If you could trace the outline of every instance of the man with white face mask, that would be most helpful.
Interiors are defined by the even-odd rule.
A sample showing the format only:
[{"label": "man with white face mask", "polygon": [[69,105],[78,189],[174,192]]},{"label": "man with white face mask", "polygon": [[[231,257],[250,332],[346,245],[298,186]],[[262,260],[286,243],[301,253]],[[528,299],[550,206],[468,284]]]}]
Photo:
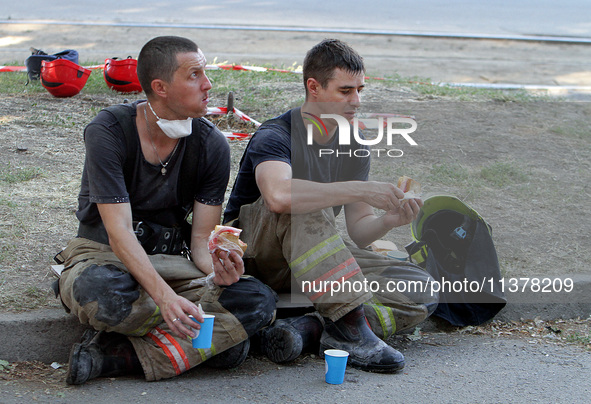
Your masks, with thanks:
[{"label": "man with white face mask", "polygon": [[[207,247],[208,236],[219,221],[230,168],[229,145],[217,128],[203,117],[207,113],[208,93],[212,86],[205,72],[206,59],[195,43],[181,37],[156,37],[143,46],[138,59],[138,77],[148,100],[111,107],[101,111],[85,130],[86,155],[77,214],[80,223],[78,234],[55,259],[66,267],[56,287],[64,305],[84,323],[93,326],[71,350],[67,380],[68,384],[81,384],[94,377],[143,373],[148,381],[175,376],[203,362],[219,368],[230,368],[242,364],[248,352],[250,336],[269,324],[274,316],[275,298],[269,288],[253,278],[243,276],[245,266],[237,252],[210,254]],[[208,313],[216,315],[211,349],[193,349],[190,339],[199,327],[189,316],[201,323],[204,319],[197,303]],[[192,212],[192,224],[186,221]]]}]

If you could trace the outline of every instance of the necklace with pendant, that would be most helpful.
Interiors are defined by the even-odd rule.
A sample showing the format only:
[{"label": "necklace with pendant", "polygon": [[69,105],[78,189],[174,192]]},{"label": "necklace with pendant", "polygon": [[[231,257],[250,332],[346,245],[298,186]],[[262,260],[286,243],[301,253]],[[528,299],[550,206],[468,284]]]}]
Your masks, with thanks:
[{"label": "necklace with pendant", "polygon": [[147,131],[149,136],[152,147],[161,166],[161,174],[164,176],[167,172],[167,167],[176,151],[180,142],[177,140],[176,144],[174,148],[167,161],[163,162],[160,158],[158,154],[157,149],[154,143],[146,111],[147,107],[144,107],[144,115],[147,127]]}]

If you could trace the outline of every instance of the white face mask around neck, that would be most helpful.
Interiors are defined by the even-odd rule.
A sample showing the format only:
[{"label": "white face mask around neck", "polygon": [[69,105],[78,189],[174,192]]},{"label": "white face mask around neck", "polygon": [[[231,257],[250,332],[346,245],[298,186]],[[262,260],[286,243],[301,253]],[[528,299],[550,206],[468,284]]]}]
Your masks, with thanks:
[{"label": "white face mask around neck", "polygon": [[170,120],[159,118],[153,109],[150,103],[148,101],[147,103],[155,117],[157,118],[157,123],[160,128],[168,137],[173,139],[177,139],[188,136],[192,133],[192,118],[188,118],[184,120]]}]

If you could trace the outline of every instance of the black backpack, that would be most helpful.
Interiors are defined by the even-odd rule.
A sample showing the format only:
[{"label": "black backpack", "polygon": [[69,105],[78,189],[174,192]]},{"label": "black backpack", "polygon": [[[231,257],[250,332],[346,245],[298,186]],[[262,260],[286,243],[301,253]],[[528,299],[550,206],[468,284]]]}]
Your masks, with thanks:
[{"label": "black backpack", "polygon": [[491,319],[506,305],[507,301],[500,283],[501,274],[498,260],[492,237],[492,228],[479,214],[455,197],[447,196],[435,196],[426,199],[417,218],[411,225],[412,234],[415,241],[406,247],[413,262],[426,269],[435,280],[435,287],[439,289],[440,303],[433,314],[456,326],[479,325]]}]

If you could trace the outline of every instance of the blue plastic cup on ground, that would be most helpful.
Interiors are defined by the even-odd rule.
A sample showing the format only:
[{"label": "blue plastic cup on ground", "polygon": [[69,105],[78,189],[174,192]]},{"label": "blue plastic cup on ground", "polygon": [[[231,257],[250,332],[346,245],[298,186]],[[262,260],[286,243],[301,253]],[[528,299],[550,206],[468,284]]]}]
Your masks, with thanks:
[{"label": "blue plastic cup on ground", "polygon": [[202,323],[197,322],[192,316],[190,316],[192,320],[199,324],[200,324],[200,329],[194,329],[196,332],[196,336],[192,338],[192,344],[193,348],[207,349],[211,347],[212,343],[212,339],[214,320],[215,316],[211,314],[203,314],[204,322]]},{"label": "blue plastic cup on ground", "polygon": [[349,353],[345,351],[341,350],[334,349],[324,350],[325,360],[325,379],[326,383],[333,384],[342,384],[344,380],[345,371]]}]

